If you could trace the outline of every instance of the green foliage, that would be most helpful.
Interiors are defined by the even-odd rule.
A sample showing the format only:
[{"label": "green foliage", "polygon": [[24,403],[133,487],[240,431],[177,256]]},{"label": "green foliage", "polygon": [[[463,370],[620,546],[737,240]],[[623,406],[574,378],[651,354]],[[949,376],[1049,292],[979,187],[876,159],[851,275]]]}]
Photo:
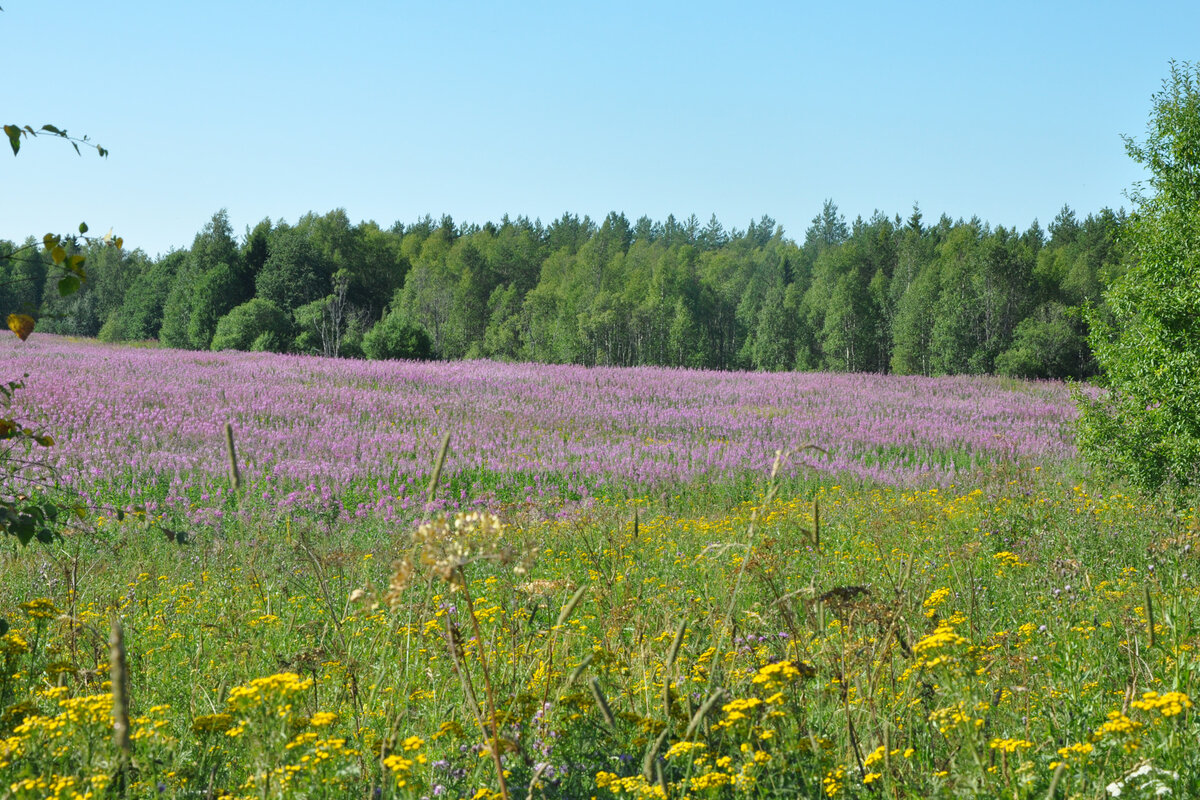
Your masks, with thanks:
[{"label": "green foliage", "polygon": [[126,320],[119,312],[114,312],[108,317],[100,328],[97,334],[97,338],[101,341],[111,343],[129,341],[133,339],[126,324]]},{"label": "green foliage", "polygon": [[319,330],[322,317],[326,310],[327,299],[318,299],[294,309],[292,314],[295,324],[296,334],[291,347],[292,352],[313,355],[318,355],[322,353],[323,345]]},{"label": "green foliage", "polygon": [[[299,507],[283,518],[257,494],[196,502],[225,512],[219,537],[199,530],[183,554],[159,522],[133,516],[106,524],[68,584],[19,563],[5,563],[0,604],[15,609],[0,658],[0,731],[9,747],[0,775],[6,787],[50,774],[86,787],[114,786],[113,697],[85,677],[103,657],[103,641],[62,623],[124,595],[134,732],[126,797],[195,798],[209,784],[272,800],[498,796],[497,768],[486,745],[499,741],[510,796],[553,799],[654,797],[660,780],[670,798],[1077,798],[1124,797],[1196,797],[1200,789],[1196,661],[1188,649],[1196,613],[1195,530],[1160,505],[1012,464],[995,481],[938,491],[785,482],[777,494],[756,492],[756,480],[716,488],[702,479],[638,498],[638,516],[618,494],[575,511],[564,525],[559,505],[508,503],[502,531],[484,513],[435,518],[409,538],[404,522],[346,511],[317,522]],[[362,498],[391,491],[372,476],[340,489]],[[169,477],[150,489],[161,504],[177,490]],[[462,490],[500,475],[485,468],[467,477]],[[571,463],[550,474],[566,479]]]},{"label": "green foliage", "polygon": [[484,336],[483,353],[487,357],[505,360],[512,360],[519,357],[521,342],[520,328],[522,316],[520,298],[515,284],[495,288],[488,302],[489,318]]},{"label": "green foliage", "polygon": [[174,251],[166,256],[146,264],[144,269],[135,277],[124,297],[119,309],[112,313],[105,323],[113,323],[112,334],[120,333],[121,340],[138,341],[155,338],[163,324],[164,307],[180,266],[188,258],[185,251]]},{"label": "green foliage", "polygon": [[269,330],[261,333],[254,339],[249,348],[250,352],[286,352],[289,344],[282,334],[274,330]]},{"label": "green foliage", "polygon": [[241,251],[241,260],[249,276],[256,277],[265,263],[269,255],[269,243],[272,226],[271,220],[268,218],[261,221],[251,230],[247,232]]},{"label": "green foliage", "polygon": [[[99,307],[100,296],[93,290],[92,273],[88,273],[89,280],[70,287],[71,291],[64,294],[57,288],[63,277],[52,269],[48,269],[39,312],[40,327],[46,332],[69,335],[95,336],[102,322]],[[79,253],[74,243],[68,242],[65,247],[69,256],[85,257],[84,253]]]},{"label": "green foliage", "polygon": [[699,368],[706,366],[706,356],[702,328],[688,304],[681,298],[676,302],[674,315],[668,331],[668,345],[672,366]]},{"label": "green foliage", "polygon": [[[978,373],[1003,370],[1054,377],[1091,374],[1090,352],[1036,366],[1050,329],[1019,325],[1054,303],[1072,320],[1086,303],[1106,314],[1101,290],[1124,271],[1123,212],[1102,211],[1082,219],[1065,206],[1045,233],[1036,223],[1024,232],[971,220],[927,225],[916,208],[907,220],[876,213],[849,223],[828,200],[799,245],[766,216],[739,230],[671,216],[662,223],[611,213],[600,224],[567,213],[548,227],[524,218],[461,227],[447,217],[382,228],[371,220],[352,225],[344,210],[304,215],[294,226],[265,219],[247,231],[239,247],[224,211],[216,213],[187,249],[151,261],[137,252],[98,259],[94,287],[52,307],[58,318],[45,323],[49,330],[114,339],[158,338],[171,347],[208,348],[220,317],[255,296],[270,301],[296,321],[292,351],[328,356],[362,356],[362,338],[390,307],[426,331],[435,358],[495,358],[592,365],[666,365],[723,369],[814,369],[933,374]],[[14,256],[10,270],[40,275],[24,295],[58,294],[47,275],[48,259]],[[0,296],[18,292],[0,282]]]},{"label": "green foliage", "polygon": [[1088,355],[1085,339],[1078,320],[1073,318],[1066,307],[1059,303],[1048,303],[1039,308],[1035,314],[1021,321],[1017,326],[1012,347],[1000,354],[996,360],[996,371],[1002,375],[1025,378],[1047,378],[1059,376],[1080,376],[1086,371]]},{"label": "green foliage", "polygon": [[9,242],[0,243],[2,250],[0,257],[0,309],[9,312],[35,313],[42,303],[42,294],[49,270],[47,261],[39,251],[35,240],[29,237],[22,246],[18,247]]},{"label": "green foliage", "polygon": [[218,320],[243,301],[244,288],[231,268],[226,263],[221,263],[200,276],[193,291],[192,307],[188,325],[188,343],[194,349],[208,349],[216,329]]},{"label": "green foliage", "polygon": [[158,335],[160,342],[167,347],[180,348],[189,348],[188,325],[192,308],[192,288],[196,278],[196,272],[193,263],[189,257],[181,266],[164,301],[161,326]]},{"label": "green foliage", "polygon": [[[66,130],[50,124],[46,124],[36,129],[30,125],[6,124],[2,127],[8,139],[14,156],[17,155],[24,139],[42,136],[56,137],[64,140],[71,144],[76,153],[80,155],[80,145],[96,150],[99,156],[106,157],[108,153],[107,149],[90,141],[87,136],[79,137],[70,136]],[[83,229],[81,233],[87,232]]]},{"label": "green foliage", "polygon": [[1108,391],[1094,399],[1081,397],[1080,446],[1092,463],[1126,477],[1146,489],[1194,487],[1200,477],[1200,66],[1172,63],[1170,76],[1156,95],[1145,142],[1126,139],[1127,153],[1150,171],[1149,185],[1135,189],[1135,214],[1125,233],[1136,263],[1105,295],[1113,318],[1092,314],[1090,340]]},{"label": "green foliage", "polygon": [[432,354],[432,340],[426,331],[418,324],[409,320],[402,312],[394,311],[386,316],[361,338],[361,348],[366,357],[374,360],[391,359],[429,359]]},{"label": "green foliage", "polygon": [[363,347],[366,333],[369,331],[367,317],[360,313],[349,316],[341,342],[339,356],[347,358],[367,358]]},{"label": "green foliage", "polygon": [[269,350],[275,352],[285,352],[294,337],[293,324],[285,312],[272,302],[261,298],[255,298],[234,308],[218,321],[210,348],[215,351],[230,349],[243,350]]},{"label": "green foliage", "polygon": [[243,273],[238,246],[233,239],[227,213],[219,210],[196,236],[184,262],[180,266],[164,304],[159,338],[166,346],[179,348],[206,349],[215,330],[215,322],[230,309],[250,296]]},{"label": "green foliage", "polygon": [[394,307],[407,318],[424,328],[430,336],[433,352],[440,356],[447,356],[460,340],[453,328],[451,316],[454,308],[457,282],[444,261],[446,248],[442,247],[442,237],[432,236],[422,247],[420,259],[409,272],[403,288],[397,292]]},{"label": "green foliage", "polygon": [[257,297],[271,302],[281,309],[290,310],[322,297],[327,291],[333,271],[331,263],[300,229],[288,229],[276,233],[271,243],[270,254],[255,279]]},{"label": "green foliage", "polygon": [[873,366],[877,356],[871,321],[878,316],[878,310],[874,305],[862,272],[857,269],[852,269],[838,278],[828,305],[821,330],[821,348],[825,355],[825,364],[836,371],[867,371]]},{"label": "green foliage", "polygon": [[[41,240],[42,254],[35,239],[28,239],[22,247],[16,249],[6,242],[0,250],[0,263],[3,267],[0,313],[5,315],[8,327],[23,341],[34,331],[37,316],[47,315],[46,302],[75,296],[89,279],[84,264],[88,257],[78,251],[89,244],[116,247],[118,261],[122,240],[108,234],[102,237],[87,237],[88,226],[81,221],[76,231],[63,235],[48,233]],[[23,388],[23,382],[11,380],[0,385],[0,535],[12,535],[23,545],[35,541],[50,543],[59,535],[60,504],[45,492],[53,486],[53,476],[30,450],[53,446],[54,438],[30,428],[12,413],[13,394]],[[68,140],[78,154],[80,144],[95,148],[103,158],[108,151],[85,138],[73,137],[51,124],[36,130],[29,126],[4,125],[14,156],[19,152],[23,139],[49,135]],[[80,303],[76,303],[74,320],[88,319]],[[0,632],[7,631],[8,623],[0,617]],[[42,289],[43,281],[52,288],[49,292]]]},{"label": "green foliage", "polygon": [[975,225],[957,226],[941,245],[938,252],[940,291],[934,310],[930,340],[931,358],[934,374],[960,374],[972,371],[973,357],[980,344],[981,320],[980,302],[973,278],[980,266],[978,246],[981,232]]},{"label": "green foliage", "polygon": [[13,415],[12,402],[15,393],[25,387],[23,381],[9,381],[0,385],[0,535],[12,535],[23,545],[35,540],[48,544],[58,536],[59,505],[39,492],[31,493],[17,489],[18,484],[28,485],[38,483],[39,464],[28,455],[35,447],[46,448],[55,445],[51,436],[37,433]]}]

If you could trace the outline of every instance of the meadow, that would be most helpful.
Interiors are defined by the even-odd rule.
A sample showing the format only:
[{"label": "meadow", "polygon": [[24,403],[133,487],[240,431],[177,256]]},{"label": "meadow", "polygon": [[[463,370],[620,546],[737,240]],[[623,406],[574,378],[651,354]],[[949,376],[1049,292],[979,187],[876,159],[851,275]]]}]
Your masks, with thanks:
[{"label": "meadow", "polygon": [[[0,543],[0,610],[12,627],[0,640],[0,791],[12,798],[296,798],[1136,797],[1200,795],[1199,729],[1190,697],[1197,665],[1195,509],[1183,512],[1093,480],[1073,453],[1071,396],[1064,385],[995,379],[582,368],[484,362],[352,362],[267,354],[178,352],[39,336],[0,344],[7,374],[30,373],[15,409],[57,441],[42,453],[62,491],[86,510],[58,542],[45,547]],[[224,425],[232,424],[240,483],[232,487]],[[50,473],[24,473],[31,491]]]}]

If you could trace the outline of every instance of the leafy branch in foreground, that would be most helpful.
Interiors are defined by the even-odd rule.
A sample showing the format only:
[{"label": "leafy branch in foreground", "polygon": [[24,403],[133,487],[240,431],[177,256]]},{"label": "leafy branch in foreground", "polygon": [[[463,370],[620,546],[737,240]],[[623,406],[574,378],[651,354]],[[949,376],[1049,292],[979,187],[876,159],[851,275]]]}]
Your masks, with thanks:
[{"label": "leafy branch in foreground", "polygon": [[[37,432],[22,423],[10,412],[14,393],[24,387],[23,381],[13,380],[0,386],[0,472],[3,482],[0,486],[0,534],[14,535],[24,545],[35,539],[45,543],[53,541],[58,531],[59,506],[52,500],[36,496],[38,492],[24,488],[38,486],[38,479],[30,473],[43,465],[35,459],[24,458],[34,446],[49,447],[54,444],[53,438]],[[84,255],[71,251],[98,239],[87,237],[88,225],[81,221],[77,232],[64,235],[46,233],[40,244],[62,275],[57,284],[58,293],[64,297],[76,293],[87,279]],[[23,139],[49,136],[67,140],[79,155],[81,145],[95,150],[102,158],[108,155],[108,150],[85,137],[71,136],[66,130],[47,123],[36,129],[28,125],[7,124],[3,127],[15,157],[19,153]],[[6,315],[7,327],[24,342],[35,329],[37,308],[15,309]],[[120,248],[123,243],[119,237],[113,238],[111,230],[98,240]],[[8,260],[22,251],[34,249],[39,245],[32,243],[0,257]]]},{"label": "leafy branch in foreground", "polygon": [[6,124],[3,129],[9,140],[14,156],[18,154],[23,138],[35,138],[39,136],[50,136],[60,138],[69,142],[77,154],[81,154],[80,145],[96,150],[99,156],[105,157],[109,154],[107,149],[91,141],[86,135],[81,137],[71,136],[66,130],[50,124],[46,124],[36,129],[30,125]]},{"label": "leafy branch in foreground", "polygon": [[21,457],[36,445],[45,448],[53,446],[55,442],[51,436],[38,433],[9,414],[14,393],[25,386],[21,381],[9,381],[0,386],[0,463],[3,475],[3,487],[0,491],[0,534],[13,535],[24,545],[35,539],[44,543],[52,542],[56,536],[60,508],[54,501],[16,488],[17,477],[26,477],[22,484],[36,484],[36,478],[31,481],[23,474],[30,469],[36,469],[38,462]]},{"label": "leafy branch in foreground", "polygon": [[[85,244],[100,243],[120,249],[123,245],[123,239],[112,235],[111,230],[102,237],[87,237],[88,225],[82,221],[78,227],[78,234],[61,235],[48,233],[43,237],[42,244],[57,269],[61,270],[62,276],[57,283],[58,295],[65,297],[77,292],[87,280],[87,273],[84,268],[86,257],[78,253],[69,253],[68,249],[75,250]],[[6,320],[9,328],[23,341],[31,334],[35,326],[35,316],[37,309],[27,308],[9,313]],[[24,251],[36,248],[37,243],[32,243],[0,256],[0,260],[9,259]],[[19,281],[8,281],[0,285],[4,286]]]}]

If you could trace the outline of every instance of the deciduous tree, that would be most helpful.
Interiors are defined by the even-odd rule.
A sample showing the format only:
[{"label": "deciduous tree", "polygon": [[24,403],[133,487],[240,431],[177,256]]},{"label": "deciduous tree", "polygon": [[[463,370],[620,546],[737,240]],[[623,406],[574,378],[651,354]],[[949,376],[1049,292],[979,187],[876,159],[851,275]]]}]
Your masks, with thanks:
[{"label": "deciduous tree", "polygon": [[1081,398],[1080,446],[1095,465],[1118,472],[1144,488],[1155,489],[1167,484],[1182,490],[1200,483],[1200,65],[1171,63],[1170,76],[1155,97],[1145,141],[1126,140],[1127,153],[1151,173],[1146,184],[1137,186],[1131,196],[1136,206],[1127,234],[1136,263],[1105,295],[1112,314],[1112,322],[1097,314],[1092,316],[1091,344],[1103,373],[1107,391],[1096,400]]}]

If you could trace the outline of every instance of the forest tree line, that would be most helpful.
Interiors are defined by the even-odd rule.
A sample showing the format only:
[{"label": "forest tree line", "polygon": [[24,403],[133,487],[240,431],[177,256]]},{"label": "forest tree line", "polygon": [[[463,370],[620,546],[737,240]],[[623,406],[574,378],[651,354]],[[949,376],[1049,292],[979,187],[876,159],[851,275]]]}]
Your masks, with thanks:
[{"label": "forest tree line", "polygon": [[907,218],[881,214],[848,222],[828,200],[798,243],[766,215],[742,230],[670,216],[663,223],[611,213],[600,223],[568,213],[548,225],[522,217],[481,225],[458,225],[448,216],[382,228],[374,222],[351,223],[343,209],[303,216],[295,225],[265,219],[238,238],[221,210],[196,235],[191,246],[152,259],[142,251],[96,246],[85,249],[89,278],[81,292],[58,298],[51,261],[40,249],[1,240],[0,308],[40,310],[39,330],[119,341],[157,340],[165,346],[198,350],[242,349],[374,358],[485,358],[594,365],[655,365],[723,369],[864,371],[922,375],[994,373],[1025,377],[1082,377],[1095,371],[1082,308],[1103,308],[1102,292],[1127,266],[1121,238],[1127,215],[1106,209],[1082,219],[1065,206],[1045,231],[1035,221],[1026,231],[942,217],[930,225],[916,206]]}]

